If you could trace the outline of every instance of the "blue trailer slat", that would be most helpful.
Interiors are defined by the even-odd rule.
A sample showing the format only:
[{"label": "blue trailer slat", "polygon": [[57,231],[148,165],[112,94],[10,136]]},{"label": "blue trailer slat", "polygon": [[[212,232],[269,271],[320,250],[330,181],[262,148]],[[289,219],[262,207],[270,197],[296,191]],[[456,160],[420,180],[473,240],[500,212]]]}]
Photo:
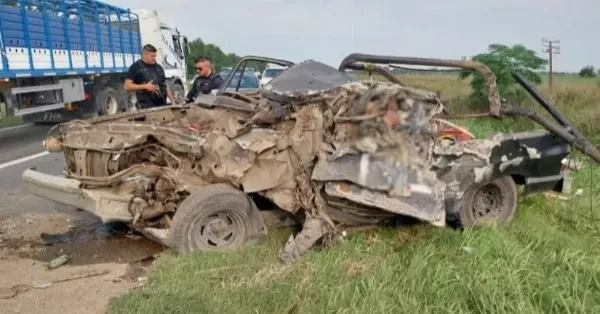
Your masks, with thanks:
[{"label": "blue trailer slat", "polygon": [[75,75],[126,72],[130,62],[138,59],[141,52],[141,42],[139,17],[128,9],[119,8],[96,0],[0,0],[0,47],[2,54],[0,65],[0,78],[33,77],[61,75]]},{"label": "blue trailer slat", "polygon": [[[44,6],[43,13],[43,18],[45,31],[45,35],[47,40],[45,47],[48,48],[53,49],[51,48],[53,40],[53,37],[50,31],[51,27],[50,28],[49,15],[48,8]],[[54,56],[53,53],[50,54],[51,68],[55,68]]]}]

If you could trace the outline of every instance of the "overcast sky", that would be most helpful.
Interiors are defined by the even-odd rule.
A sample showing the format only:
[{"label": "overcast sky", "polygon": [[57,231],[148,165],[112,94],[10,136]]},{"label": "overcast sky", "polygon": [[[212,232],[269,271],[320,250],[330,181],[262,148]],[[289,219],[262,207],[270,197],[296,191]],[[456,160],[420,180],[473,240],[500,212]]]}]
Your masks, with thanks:
[{"label": "overcast sky", "polygon": [[239,55],[256,54],[288,59],[296,62],[311,58],[337,67],[343,57],[353,52],[410,56],[449,58],[474,55],[485,51],[490,43],[513,44],[523,44],[541,54],[541,38],[560,39],[561,54],[555,57],[555,71],[576,71],[588,64],[600,67],[600,39],[598,35],[600,0],[423,0],[419,1],[393,0],[175,0],[158,1],[138,0],[106,0],[111,4],[134,9],[153,9],[165,14],[175,21],[178,28],[191,39],[199,37],[206,42],[218,44],[224,52],[233,52]]}]

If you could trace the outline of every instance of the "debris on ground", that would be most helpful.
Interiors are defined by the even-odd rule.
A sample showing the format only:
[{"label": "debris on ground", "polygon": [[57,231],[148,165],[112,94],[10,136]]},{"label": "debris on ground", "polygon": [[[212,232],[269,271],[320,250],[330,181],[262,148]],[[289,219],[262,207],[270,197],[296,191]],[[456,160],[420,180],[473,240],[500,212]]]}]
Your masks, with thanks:
[{"label": "debris on ground", "polygon": [[584,164],[582,161],[573,159],[571,158],[564,158],[561,162],[565,169],[567,169],[573,171],[578,171],[584,168]]},{"label": "debris on ground", "polygon": [[62,243],[70,243],[74,241],[78,236],[80,231],[74,228],[70,228],[69,232],[56,234],[41,232],[40,237],[44,242],[44,243],[48,245],[52,245]]},{"label": "debris on ground", "polygon": [[44,264],[49,270],[57,268],[67,263],[70,259],[71,258],[67,255],[62,255]]},{"label": "debris on ground", "polygon": [[26,292],[32,289],[45,289],[59,283],[92,277],[106,275],[111,272],[108,270],[104,270],[102,271],[92,272],[73,276],[48,282],[43,283],[23,284],[16,285],[9,288],[0,288],[0,299],[9,299]]},{"label": "debris on ground", "polygon": [[[547,192],[545,192],[544,195],[547,198],[553,198],[562,200],[567,201],[571,199],[568,195],[570,194],[570,190],[569,192],[563,192],[559,193],[551,191]],[[572,196],[577,197],[582,195],[583,193],[583,189],[577,189],[573,194],[572,192]]]},{"label": "debris on ground", "polygon": [[133,234],[128,234],[124,236],[126,237],[133,240],[138,240],[142,238],[141,236]]},{"label": "debris on ground", "polygon": [[[21,213],[0,214],[0,313],[65,313],[72,309],[86,309],[86,313],[105,313],[107,305],[110,299],[142,285],[145,281],[137,281],[146,276],[157,253],[164,251],[164,247],[146,239],[133,240],[125,237],[122,233],[106,233],[107,227],[97,218],[86,212],[77,212],[72,209],[43,201],[35,204],[43,205],[44,209],[39,212],[34,208],[23,206],[22,210],[31,212]],[[79,230],[78,236],[71,242],[60,241],[49,244],[40,239],[40,233],[51,235],[69,234],[72,230]],[[54,269],[50,270],[43,264],[65,254],[70,257],[68,263]],[[100,274],[107,271],[111,271],[105,275]],[[87,276],[91,274],[99,274],[96,276]],[[63,282],[68,277],[70,281]]]},{"label": "debris on ground", "polygon": [[548,198],[554,198],[567,201],[569,198],[563,195],[559,195],[558,193],[552,192],[547,192],[543,194]]},{"label": "debris on ground", "polygon": [[465,246],[461,247],[461,250],[468,254],[472,253],[473,252],[473,248],[469,246]]}]

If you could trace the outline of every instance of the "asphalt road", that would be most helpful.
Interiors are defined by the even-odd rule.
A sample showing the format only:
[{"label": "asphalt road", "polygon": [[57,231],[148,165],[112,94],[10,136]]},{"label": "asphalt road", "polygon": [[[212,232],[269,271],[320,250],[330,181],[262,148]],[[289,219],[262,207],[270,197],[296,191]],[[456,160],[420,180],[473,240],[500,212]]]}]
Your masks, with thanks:
[{"label": "asphalt road", "polygon": [[63,206],[54,203],[29,194],[21,188],[21,176],[24,170],[34,167],[39,171],[50,174],[57,175],[61,173],[65,167],[64,156],[58,153],[46,154],[42,144],[51,126],[26,125],[14,128],[0,129],[0,214],[6,214],[18,212],[48,212],[65,210]]},{"label": "asphalt road", "polygon": [[28,124],[21,126],[0,129],[0,165],[20,158],[43,152],[44,150],[42,143],[51,127],[51,125],[40,125],[42,126]]}]

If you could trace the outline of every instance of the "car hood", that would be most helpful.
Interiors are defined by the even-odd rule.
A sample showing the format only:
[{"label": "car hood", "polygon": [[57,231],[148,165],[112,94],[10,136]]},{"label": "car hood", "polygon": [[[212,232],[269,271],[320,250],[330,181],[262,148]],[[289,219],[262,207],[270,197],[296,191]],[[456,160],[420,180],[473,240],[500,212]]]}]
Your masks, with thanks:
[{"label": "car hood", "polygon": [[311,60],[307,60],[294,66],[283,72],[275,78],[271,80],[265,85],[264,90],[278,95],[293,97],[298,96],[306,96],[320,93],[350,82],[356,81],[353,77],[348,74],[330,66],[320,62]]}]

